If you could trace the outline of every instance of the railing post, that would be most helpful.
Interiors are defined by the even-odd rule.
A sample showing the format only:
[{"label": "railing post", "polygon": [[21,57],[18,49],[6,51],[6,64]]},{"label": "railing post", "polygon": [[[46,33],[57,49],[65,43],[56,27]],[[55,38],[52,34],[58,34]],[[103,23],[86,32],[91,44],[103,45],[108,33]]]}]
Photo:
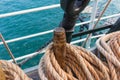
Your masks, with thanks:
[{"label": "railing post", "polygon": [[[89,25],[89,30],[93,29],[93,28],[95,21],[94,21],[96,17],[97,9],[98,4],[99,0],[94,0],[94,3],[91,15],[91,23]],[[91,41],[90,37],[86,44],[86,48],[90,48]],[[92,34],[91,35],[92,37]]]}]

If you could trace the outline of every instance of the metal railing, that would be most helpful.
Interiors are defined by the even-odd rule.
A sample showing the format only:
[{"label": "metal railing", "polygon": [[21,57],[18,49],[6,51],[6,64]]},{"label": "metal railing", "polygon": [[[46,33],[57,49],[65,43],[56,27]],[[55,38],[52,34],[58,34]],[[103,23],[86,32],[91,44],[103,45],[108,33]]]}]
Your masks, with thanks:
[{"label": "metal railing", "polygon": [[44,10],[51,9],[55,8],[60,7],[60,4],[53,4],[55,5],[45,6],[36,8],[30,9],[19,11],[8,13],[2,14],[1,13],[0,18],[5,18],[6,17],[18,15],[25,14],[33,12],[43,11]]},{"label": "metal railing", "polygon": [[[35,37],[43,35],[48,34],[53,32],[53,28],[52,30],[44,31],[39,33],[33,34],[30,35],[17,38],[8,40],[6,40],[6,43],[10,43],[22,40]],[[120,16],[120,12],[119,14],[109,15],[111,16],[102,17],[101,20],[104,20],[109,18],[118,17]],[[86,24],[93,22],[89,20],[90,21],[86,21],[81,23],[78,23],[74,26],[78,26]],[[4,43],[2,42],[0,42],[0,45]],[[97,19],[93,20],[96,21],[97,21]]]},{"label": "metal railing", "polygon": [[[3,18],[17,15],[25,14],[29,13],[34,12],[45,10],[56,8],[60,7],[60,4],[56,4],[54,5],[46,6],[32,9],[25,10],[14,12],[2,14],[0,14],[0,18]],[[17,38],[4,41],[7,43],[10,43],[18,41],[23,40],[30,38],[31,38],[43,35],[48,34],[53,32],[53,30],[47,30],[49,31],[44,31],[39,33],[33,34],[30,35]],[[38,53],[36,52],[34,53],[33,53],[26,55],[16,58],[15,59],[15,60],[19,61],[17,60],[21,60],[34,55]],[[109,16],[103,17],[100,19],[102,20],[115,17],[119,17],[120,15],[120,13],[112,15]],[[74,26],[80,26],[81,25],[90,23],[94,21],[97,21],[97,19],[92,20],[91,22],[91,20],[80,23],[78,23]],[[85,37],[84,39],[74,41],[70,44],[74,44],[85,40]],[[93,36],[90,38],[97,38],[104,35],[103,33],[102,35]],[[0,42],[0,46],[1,45],[4,43]],[[38,54],[40,54],[44,52],[44,51],[40,53]],[[8,60],[11,61],[13,60]]]},{"label": "metal railing", "polygon": [[[14,59],[17,61],[30,57],[36,54],[39,54],[37,53],[41,54],[45,52],[45,50],[41,51],[43,52],[39,52],[41,53],[37,52],[29,54],[16,58]],[[85,38],[71,42],[71,44],[75,44],[80,42],[85,41],[86,38]],[[92,36],[91,39],[98,38],[106,34],[102,34],[100,35]],[[9,60],[11,62],[14,60],[11,60],[13,59]]]}]

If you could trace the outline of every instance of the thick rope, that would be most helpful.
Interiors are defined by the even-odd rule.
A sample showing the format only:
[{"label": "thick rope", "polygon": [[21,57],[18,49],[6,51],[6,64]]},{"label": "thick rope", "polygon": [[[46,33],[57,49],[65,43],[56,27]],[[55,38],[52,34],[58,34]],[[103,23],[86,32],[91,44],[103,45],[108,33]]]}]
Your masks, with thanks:
[{"label": "thick rope", "polygon": [[[5,74],[5,76],[6,80],[32,80],[26,76],[28,75],[24,75],[26,74],[15,64],[2,60],[0,60],[1,67],[3,71]],[[0,72],[0,74],[1,74],[1,73]]]},{"label": "thick rope", "polygon": [[5,73],[3,72],[1,62],[0,65],[0,80],[6,80],[5,77]]},{"label": "thick rope", "polygon": [[108,34],[107,35],[102,37],[98,40],[96,44],[98,49],[101,53],[103,56],[104,54],[104,57],[102,59],[105,57],[106,61],[107,61],[108,67],[110,71],[111,76],[111,80],[120,80],[120,31],[116,32]]},{"label": "thick rope", "polygon": [[[41,80],[120,80],[120,32],[117,32],[109,34],[97,40],[97,47],[99,51],[100,59],[94,54],[91,52],[81,47],[75,46],[76,45],[71,45],[65,42],[66,41],[65,38],[64,30],[60,28],[56,28],[54,32],[54,38],[53,43],[49,46],[41,60],[39,66],[39,75]],[[102,57],[101,55],[102,53]]]},{"label": "thick rope", "polygon": [[66,56],[64,60],[65,60],[65,65],[63,66],[67,66],[68,70],[67,69],[65,70],[61,68],[61,65],[59,65],[54,54],[53,49],[53,43],[49,49],[48,48],[44,56],[41,60],[39,66],[39,75],[41,79],[42,80],[111,80],[110,77],[109,70],[96,56],[92,53],[80,47],[71,45],[70,44],[66,44]]}]

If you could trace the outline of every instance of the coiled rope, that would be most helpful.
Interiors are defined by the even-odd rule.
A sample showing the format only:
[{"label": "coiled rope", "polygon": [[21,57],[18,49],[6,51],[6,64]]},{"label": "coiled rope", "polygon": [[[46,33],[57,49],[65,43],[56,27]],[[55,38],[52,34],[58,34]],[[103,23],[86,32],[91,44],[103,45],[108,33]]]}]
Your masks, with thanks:
[{"label": "coiled rope", "polygon": [[120,80],[120,31],[116,32],[114,32],[106,35],[106,36],[101,37],[96,43],[98,49],[104,57],[103,56],[101,60],[106,59],[107,62],[106,63],[108,66],[110,72],[108,73],[112,76],[111,77],[110,76],[111,80]]},{"label": "coiled rope", "polygon": [[109,68],[98,59],[94,54],[89,51],[85,50],[84,48],[72,45],[66,43],[65,36],[64,32],[65,32],[63,28],[57,28],[56,30],[55,28],[54,35],[53,44],[51,44],[42,58],[39,64],[39,71],[38,69],[39,75],[41,80],[113,80],[110,77],[111,75],[109,71]]},{"label": "coiled rope", "polygon": [[[33,80],[29,78],[28,78],[26,74],[25,76],[25,74],[17,65],[10,62],[4,61],[5,60],[0,60],[0,75],[2,76],[2,80]],[[1,80],[1,76],[0,79]]]}]

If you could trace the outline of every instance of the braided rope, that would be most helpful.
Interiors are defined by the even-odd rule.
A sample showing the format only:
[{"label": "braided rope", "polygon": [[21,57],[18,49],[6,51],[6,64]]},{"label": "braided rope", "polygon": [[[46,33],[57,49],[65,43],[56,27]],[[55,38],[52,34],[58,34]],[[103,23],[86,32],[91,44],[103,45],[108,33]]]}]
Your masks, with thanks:
[{"label": "braided rope", "polygon": [[12,63],[2,60],[0,60],[1,67],[3,71],[5,74],[5,76],[6,80],[32,80],[26,76],[28,75],[24,75],[26,74],[16,65]]},{"label": "braided rope", "polygon": [[108,67],[110,71],[109,73],[111,74],[111,80],[120,80],[120,75],[119,77],[120,73],[120,31],[119,31],[117,32],[116,32],[108,34],[107,35],[102,37],[98,40],[97,40],[96,44],[98,49],[101,53],[103,56],[104,54],[105,59],[107,60],[108,66]]}]

